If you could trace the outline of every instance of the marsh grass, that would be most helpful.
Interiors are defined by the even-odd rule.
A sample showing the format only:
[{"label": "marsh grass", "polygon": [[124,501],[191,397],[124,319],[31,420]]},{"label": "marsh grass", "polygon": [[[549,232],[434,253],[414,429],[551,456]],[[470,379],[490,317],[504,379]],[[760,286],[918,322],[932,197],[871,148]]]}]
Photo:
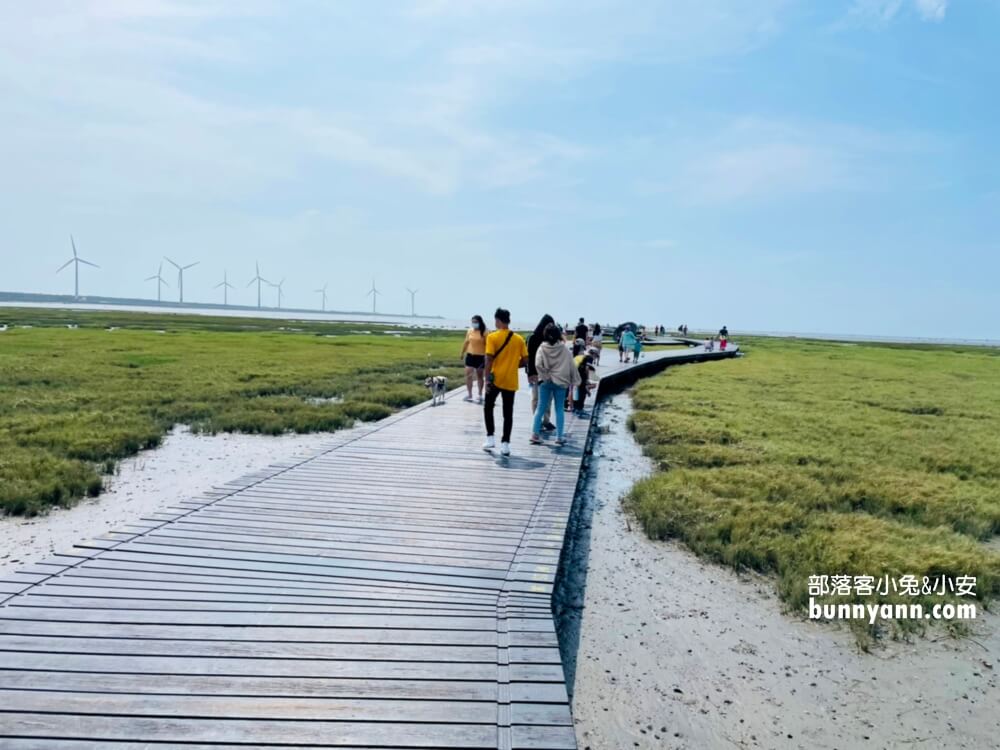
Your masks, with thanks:
[{"label": "marsh grass", "polygon": [[[40,311],[2,311],[8,321],[33,328],[11,327],[0,336],[0,512],[34,515],[49,506],[69,504],[81,496],[100,494],[103,475],[114,473],[117,460],[157,445],[174,425],[187,424],[199,432],[233,431],[270,434],[331,431],[383,417],[428,398],[422,383],[429,371],[442,372],[458,386],[460,337],[453,333],[415,331],[404,338],[384,334],[380,327],[365,323],[372,335],[351,335],[357,324],[294,323],[298,331],[279,330],[284,321],[250,321],[188,316]],[[68,330],[67,320],[80,327]]]},{"label": "marsh grass", "polygon": [[[680,539],[697,553],[727,566],[774,574],[782,598],[792,610],[804,610],[808,600],[807,583],[810,574],[953,576],[976,575],[981,606],[1000,591],[1000,553],[988,544],[1000,530],[1000,351],[987,349],[860,345],[763,339],[750,344],[745,358],[674,369],[637,387],[631,427],[660,471],[634,488],[626,502],[651,537]],[[921,622],[855,626],[862,646],[887,632],[899,634],[924,627]],[[911,603],[915,598],[889,595],[884,601]],[[933,594],[924,603],[941,601]]]}]

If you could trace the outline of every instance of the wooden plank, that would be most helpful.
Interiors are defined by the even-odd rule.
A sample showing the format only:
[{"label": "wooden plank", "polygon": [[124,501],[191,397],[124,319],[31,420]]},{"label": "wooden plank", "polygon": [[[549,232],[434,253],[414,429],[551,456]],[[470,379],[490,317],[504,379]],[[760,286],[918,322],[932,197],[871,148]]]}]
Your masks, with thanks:
[{"label": "wooden plank", "polygon": [[[480,608],[461,608],[460,604],[453,607],[415,608],[383,606],[349,605],[330,605],[319,603],[288,603],[272,600],[228,600],[222,595],[190,595],[179,598],[140,598],[123,595],[106,597],[43,595],[39,593],[29,593],[12,602],[10,606],[24,608],[38,607],[42,608],[148,610],[163,612],[181,611],[250,612],[356,615],[360,617],[377,618],[412,616],[416,617],[431,616],[438,617],[455,616],[459,618],[476,617],[488,617],[491,613]],[[388,622],[379,618],[378,623]],[[368,621],[374,626],[376,621]]]},{"label": "wooden plank", "polygon": [[[117,624],[82,622],[73,619],[72,611],[68,611],[63,621],[0,619],[0,638],[7,635],[46,636],[81,638],[187,639],[192,640],[234,642],[346,644],[352,643],[448,646],[488,646],[494,649],[498,643],[496,630],[431,630],[290,627],[261,625],[245,626],[159,624]],[[517,640],[517,645],[548,647],[557,645],[554,633],[527,633]]]},{"label": "wooden plank", "polygon": [[[50,582],[35,588],[30,594],[34,601],[45,599],[44,604],[55,607],[55,601],[76,598],[149,600],[167,600],[181,602],[219,602],[296,605],[315,607],[333,607],[346,612],[362,610],[372,612],[389,608],[411,614],[451,612],[469,614],[491,614],[495,608],[495,602],[469,602],[440,600],[410,602],[403,600],[395,604],[381,595],[358,596],[326,594],[303,594],[294,590],[284,591],[274,589],[229,587],[225,590],[213,588],[197,588],[182,584],[165,584],[159,589],[151,588],[151,582],[114,581],[123,585],[88,585],[84,582],[66,583]],[[65,577],[55,581],[68,581],[73,579]]]},{"label": "wooden plank", "polygon": [[108,742],[238,743],[249,745],[281,744],[314,747],[414,748],[465,748],[473,750],[496,747],[496,727],[487,725],[411,723],[243,720],[92,716],[43,713],[6,713],[4,717],[0,736],[82,739],[93,739]]},{"label": "wooden plank", "polygon": [[495,619],[487,617],[429,616],[391,615],[346,615],[270,612],[249,612],[210,610],[175,611],[132,609],[111,609],[57,608],[21,606],[15,601],[0,611],[0,619],[76,621],[80,622],[190,624],[197,625],[214,624],[230,626],[278,625],[323,628],[359,628],[427,630],[480,630],[491,631],[495,629]]},{"label": "wooden plank", "polygon": [[[208,658],[233,657],[259,659],[310,659],[318,661],[340,660],[458,662],[496,664],[496,648],[492,646],[414,645],[352,643],[348,644],[175,639],[85,638],[75,637],[0,635],[0,651],[6,659],[7,652],[67,653],[93,655],[103,654],[151,657],[204,657]],[[519,649],[534,656],[531,661],[552,661],[553,651],[558,664],[558,649]]]},{"label": "wooden plank", "polygon": [[[495,701],[440,701],[327,698],[273,697],[268,698],[227,696],[151,695],[0,689],[0,712],[43,713],[58,705],[60,712],[86,716],[98,715],[216,719],[228,721],[244,719],[271,720],[310,720],[368,722],[435,722],[445,724],[496,724]],[[530,714],[545,724],[558,720],[560,707],[530,704]]]},{"label": "wooden plank", "polygon": [[403,580],[381,580],[333,575],[317,572],[301,573],[294,569],[285,569],[277,571],[227,567],[221,568],[203,566],[193,567],[141,558],[137,561],[113,559],[108,555],[95,560],[83,562],[77,567],[60,573],[53,581],[63,581],[76,576],[89,576],[119,579],[123,577],[145,580],[204,582],[236,582],[246,585],[260,585],[273,586],[279,583],[283,586],[341,592],[372,592],[388,598],[438,600],[454,597],[458,600],[473,601],[496,601],[496,591],[484,590],[476,587],[451,585],[447,587]]},{"label": "wooden plank", "polygon": [[[345,660],[318,661],[309,659],[278,659],[189,657],[181,658],[148,656],[136,656],[5,652],[3,661],[5,669],[83,672],[111,672],[131,674],[214,675],[269,677],[384,679],[467,681],[496,681],[496,664],[449,662],[412,662]],[[525,670],[536,670],[535,674],[550,678],[536,681],[552,681],[551,676],[556,674],[549,665],[522,666]]]},{"label": "wooden plank", "polygon": [[[277,677],[157,674],[153,680],[148,675],[111,673],[0,669],[0,687],[8,689],[61,690],[80,692],[173,695],[211,695],[279,697],[371,698],[432,701],[444,700],[495,701],[498,688],[493,681],[451,681],[436,679],[422,680]],[[559,686],[535,684],[524,690],[525,684],[512,685],[514,700],[558,703],[566,701],[566,692]]]}]

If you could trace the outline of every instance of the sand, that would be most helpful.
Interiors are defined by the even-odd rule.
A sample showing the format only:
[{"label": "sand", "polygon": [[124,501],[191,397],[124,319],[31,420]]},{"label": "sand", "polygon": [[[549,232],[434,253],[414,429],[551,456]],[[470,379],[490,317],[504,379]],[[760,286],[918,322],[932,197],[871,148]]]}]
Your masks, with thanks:
[{"label": "sand", "polygon": [[50,554],[117,528],[230,480],[304,453],[311,453],[330,441],[330,434],[267,436],[235,434],[197,435],[179,426],[168,434],[161,446],[120,462],[117,473],[107,479],[111,487],[96,498],[84,500],[69,509],[56,508],[46,515],[34,518],[0,517],[0,576],[45,558]]},{"label": "sand", "polygon": [[621,510],[620,497],[632,483],[652,470],[624,426],[631,403],[626,394],[608,401],[600,417],[598,434],[582,500],[594,513],[577,536],[588,537],[590,555],[576,662],[573,707],[580,750],[618,750],[622,748],[914,748],[1000,748],[1000,618],[988,615],[976,623],[972,638],[953,640],[940,628],[910,644],[892,643],[870,655],[859,652],[847,630],[783,614],[769,579],[743,575],[703,562],[678,544],[649,541]]}]

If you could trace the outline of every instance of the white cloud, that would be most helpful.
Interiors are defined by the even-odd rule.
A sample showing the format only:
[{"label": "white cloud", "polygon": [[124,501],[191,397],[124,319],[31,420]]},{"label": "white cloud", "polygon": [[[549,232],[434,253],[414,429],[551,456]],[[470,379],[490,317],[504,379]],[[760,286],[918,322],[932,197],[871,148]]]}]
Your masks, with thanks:
[{"label": "white cloud", "polygon": [[941,22],[944,18],[947,10],[948,0],[915,0],[918,12],[925,20]]},{"label": "white cloud", "polygon": [[864,23],[883,25],[893,21],[906,7],[911,7],[922,20],[939,22],[944,20],[949,0],[855,0],[848,16]]},{"label": "white cloud", "polygon": [[[890,188],[898,177],[897,166],[917,153],[926,154],[938,147],[935,142],[919,134],[904,132],[886,133],[822,121],[784,120],[744,117],[726,121],[698,123],[697,132],[687,134],[671,133],[660,140],[675,144],[665,151],[661,161],[650,160],[646,167],[661,177],[639,179],[635,186],[640,194],[669,193],[682,202],[700,204],[751,204],[832,191],[879,192]],[[633,158],[640,161],[653,150],[649,145],[641,145]]]}]

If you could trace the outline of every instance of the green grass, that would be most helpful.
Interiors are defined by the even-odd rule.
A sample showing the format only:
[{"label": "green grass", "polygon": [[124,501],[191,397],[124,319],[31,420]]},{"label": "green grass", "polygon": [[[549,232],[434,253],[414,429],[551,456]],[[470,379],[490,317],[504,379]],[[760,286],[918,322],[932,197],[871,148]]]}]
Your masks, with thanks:
[{"label": "green grass", "polygon": [[[41,310],[1,310],[0,320],[12,326],[0,336],[0,512],[31,515],[102,491],[102,475],[113,471],[117,460],[157,445],[173,425],[184,424],[203,432],[232,431],[273,434],[338,430],[361,420],[378,419],[428,398],[422,381],[430,371],[446,375],[457,386],[462,376],[458,356],[462,338],[456,333],[417,330],[403,337],[386,332],[394,329],[371,324],[297,322],[131,313],[87,313]],[[341,401],[315,403],[308,400],[335,397]]]},{"label": "green grass", "polygon": [[[1000,553],[986,544],[1000,532],[1000,351],[994,349],[863,345],[761,339],[750,344],[745,358],[674,369],[637,387],[631,426],[660,471],[634,488],[626,502],[651,537],[680,539],[697,553],[725,565],[774,574],[781,597],[793,611],[806,607],[809,574],[977,576],[981,605],[1000,592]],[[858,627],[861,640],[918,627],[912,622],[889,627],[884,623],[873,629]],[[888,597],[885,601],[913,601],[908,597]]]}]

